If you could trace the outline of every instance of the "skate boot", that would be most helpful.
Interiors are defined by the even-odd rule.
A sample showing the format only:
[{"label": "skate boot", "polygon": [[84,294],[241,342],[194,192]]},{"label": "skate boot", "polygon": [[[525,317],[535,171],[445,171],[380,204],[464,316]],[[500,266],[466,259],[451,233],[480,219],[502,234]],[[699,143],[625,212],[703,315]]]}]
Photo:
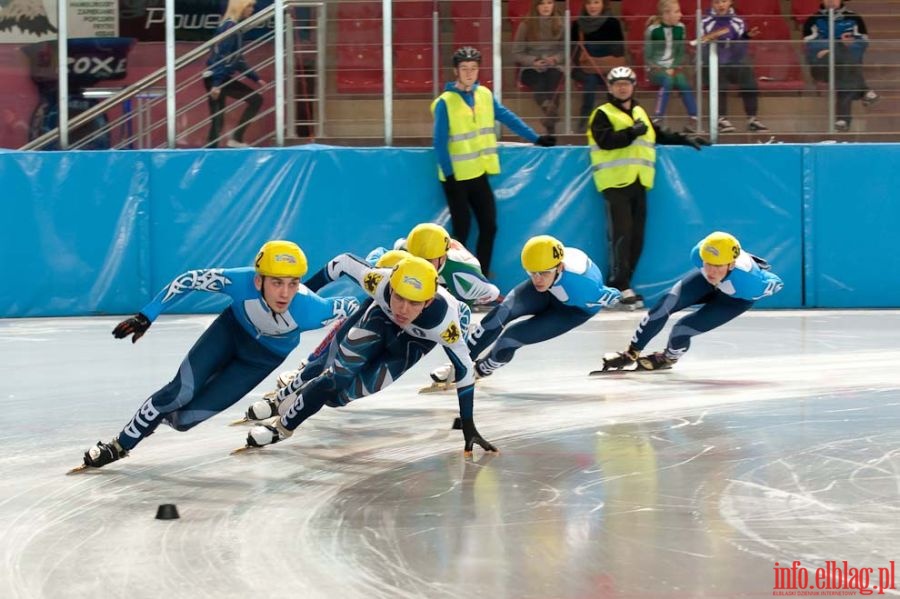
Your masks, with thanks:
[{"label": "skate boot", "polygon": [[455,372],[452,364],[448,363],[447,364],[440,366],[430,373],[431,379],[436,383],[446,383],[454,377]]},{"label": "skate boot", "polygon": [[246,443],[248,447],[263,447],[267,445],[273,444],[292,436],[293,431],[284,428],[279,419],[275,419],[272,423],[255,426],[251,429],[247,437]]},{"label": "skate boot", "polygon": [[448,363],[437,368],[429,374],[432,380],[429,385],[420,389],[419,393],[425,394],[430,393],[436,393],[450,390],[455,388],[455,370],[452,364]]},{"label": "skate boot", "polygon": [[639,350],[630,347],[623,352],[618,352],[608,353],[603,356],[603,371],[617,370],[621,370],[635,363],[640,356]]},{"label": "skate boot", "polygon": [[644,356],[637,358],[638,370],[657,370],[670,369],[674,365],[677,360],[672,358],[664,352],[657,352]]},{"label": "skate boot", "polygon": [[267,393],[262,399],[253,403],[248,409],[245,418],[249,421],[254,421],[263,420],[278,415],[278,409],[281,402],[278,400],[277,393]]},{"label": "skate boot", "polygon": [[301,374],[306,365],[306,360],[300,362],[300,364],[298,369],[291,371],[287,371],[280,373],[276,380],[276,388],[279,389],[283,388],[289,385],[295,378]]},{"label": "skate boot", "polygon": [[628,310],[633,310],[642,309],[644,305],[642,296],[636,293],[633,289],[628,288],[621,291],[621,297],[619,305]]},{"label": "skate boot", "polygon": [[128,452],[119,443],[117,439],[114,439],[108,443],[104,443],[99,441],[84,454],[84,467],[98,468],[127,456]]}]

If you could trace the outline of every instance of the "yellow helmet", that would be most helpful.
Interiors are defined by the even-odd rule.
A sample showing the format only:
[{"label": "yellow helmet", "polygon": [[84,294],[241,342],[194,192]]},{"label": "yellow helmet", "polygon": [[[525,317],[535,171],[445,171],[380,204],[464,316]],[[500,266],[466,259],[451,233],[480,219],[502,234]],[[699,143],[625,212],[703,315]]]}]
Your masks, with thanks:
[{"label": "yellow helmet", "polygon": [[741,248],[738,241],[735,237],[728,233],[717,231],[709,235],[700,242],[700,256],[703,262],[708,264],[720,266],[729,264],[735,261],[741,252]]},{"label": "yellow helmet", "polygon": [[442,226],[432,223],[421,223],[413,228],[408,235],[406,242],[406,250],[413,255],[427,260],[436,259],[446,256],[450,245],[450,237],[448,233]]},{"label": "yellow helmet", "polygon": [[438,276],[435,267],[429,262],[423,258],[411,256],[400,261],[393,268],[390,278],[390,283],[393,291],[403,298],[412,301],[426,301],[432,299],[436,293]]},{"label": "yellow helmet", "polygon": [[392,268],[399,262],[404,259],[412,256],[409,252],[402,250],[389,250],[382,255],[376,262],[375,266],[379,268]]},{"label": "yellow helmet", "polygon": [[274,240],[265,243],[260,249],[254,262],[256,273],[261,276],[281,277],[300,278],[305,275],[308,269],[307,260],[303,252],[297,244],[284,240]]},{"label": "yellow helmet", "polygon": [[554,268],[561,263],[564,258],[564,249],[562,243],[554,237],[547,235],[539,235],[529,239],[524,246],[521,255],[521,262],[524,269],[529,273],[546,271]]}]

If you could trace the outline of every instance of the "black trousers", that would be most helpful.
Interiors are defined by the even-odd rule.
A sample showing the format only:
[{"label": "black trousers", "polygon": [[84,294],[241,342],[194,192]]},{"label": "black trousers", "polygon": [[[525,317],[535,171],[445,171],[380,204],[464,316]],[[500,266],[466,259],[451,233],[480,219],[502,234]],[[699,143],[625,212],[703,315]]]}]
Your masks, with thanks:
[{"label": "black trousers", "polygon": [[477,178],[463,181],[442,182],[451,218],[452,237],[465,245],[469,236],[471,219],[470,210],[474,213],[478,225],[479,231],[475,254],[481,265],[482,272],[491,277],[490,269],[492,252],[497,229],[495,199],[486,173]]},{"label": "black trousers", "polygon": [[238,127],[233,132],[232,136],[236,141],[243,142],[244,133],[249,122],[258,114],[263,102],[261,95],[254,89],[239,80],[229,80],[220,87],[221,92],[216,100],[208,94],[212,87],[212,79],[208,77],[203,80],[207,93],[207,98],[211,119],[211,123],[206,147],[218,147],[218,142],[224,123],[224,110],[226,103],[226,97],[242,100],[247,104],[241,116]]},{"label": "black trousers", "polygon": [[556,102],[558,98],[558,88],[563,74],[561,70],[553,68],[546,69],[542,71],[529,68],[523,68],[520,72],[520,79],[523,84],[533,90],[535,102],[540,106],[546,101]]},{"label": "black trousers", "polygon": [[[727,84],[736,86],[741,96],[745,113],[749,117],[755,117],[758,113],[758,99],[759,91],[752,65],[745,63],[734,63],[730,64],[720,64],[719,73],[719,115],[726,118],[728,114],[727,99]],[[704,83],[708,83],[709,76],[708,67],[703,70]]]},{"label": "black trousers", "polygon": [[609,286],[622,290],[631,288],[631,280],[642,252],[644,241],[646,218],[646,189],[638,179],[631,184],[620,188],[610,188],[603,190],[607,211],[607,226],[610,262]]},{"label": "black trousers", "polygon": [[[859,57],[840,42],[835,42],[835,78],[836,100],[836,118],[844,120],[849,124],[851,120],[852,102],[857,99],[861,99],[869,88],[864,76],[862,63]],[[824,83],[828,82],[828,63],[829,57],[826,55],[810,64],[810,73],[814,80]]]}]

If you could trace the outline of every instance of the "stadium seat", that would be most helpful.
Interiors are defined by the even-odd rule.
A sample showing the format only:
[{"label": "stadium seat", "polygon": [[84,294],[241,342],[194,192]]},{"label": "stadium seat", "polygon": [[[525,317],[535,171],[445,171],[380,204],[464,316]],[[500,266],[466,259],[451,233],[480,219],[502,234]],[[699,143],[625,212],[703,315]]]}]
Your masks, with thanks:
[{"label": "stadium seat", "polygon": [[435,45],[433,38],[433,13],[436,9],[436,3],[432,1],[411,0],[413,1],[396,1],[393,5],[394,84],[396,93],[430,93],[434,92],[433,69],[432,65]]},{"label": "stadium seat", "polygon": [[[478,49],[482,54],[482,62],[478,81],[488,87],[492,87],[492,54],[491,49],[492,33],[491,0],[454,0],[451,4],[451,14],[453,21],[453,47],[443,61],[449,62],[450,56],[455,49],[464,46],[472,46]],[[450,64],[442,64],[442,73],[445,67]]]},{"label": "stadium seat", "polygon": [[512,36],[514,38],[519,27],[530,11],[533,0],[508,0],[507,16],[511,25]]},{"label": "stadium seat", "polygon": [[338,7],[338,38],[336,79],[337,91],[341,93],[383,93],[383,70],[382,21],[381,2],[341,2]]},{"label": "stadium seat", "polygon": [[802,27],[807,18],[819,10],[821,4],[820,0],[791,0],[790,8],[792,13],[791,16],[798,27]]},{"label": "stadium seat", "polygon": [[781,15],[780,0],[740,0],[739,6],[736,9],[739,15],[743,17],[754,15],[758,16],[763,15]]},{"label": "stadium seat", "polygon": [[801,91],[805,86],[801,64],[795,42],[791,41],[790,28],[786,19],[780,16],[745,16],[748,30],[758,26],[760,34],[750,42],[750,55],[761,91]]}]

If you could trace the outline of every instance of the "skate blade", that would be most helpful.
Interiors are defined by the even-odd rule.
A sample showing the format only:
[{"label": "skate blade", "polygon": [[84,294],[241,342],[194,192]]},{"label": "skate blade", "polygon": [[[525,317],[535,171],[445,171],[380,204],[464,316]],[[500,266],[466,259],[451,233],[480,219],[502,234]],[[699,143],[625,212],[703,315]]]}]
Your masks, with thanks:
[{"label": "skate blade", "polygon": [[441,382],[433,382],[429,385],[421,388],[418,393],[420,394],[424,394],[441,393],[450,391],[454,391],[456,387],[455,383]]},{"label": "skate blade", "polygon": [[258,421],[252,420],[250,419],[245,416],[245,417],[233,421],[228,425],[231,426],[237,426],[252,422],[254,423]]},{"label": "skate blade", "polygon": [[588,376],[598,376],[617,375],[621,375],[637,371],[633,368],[628,369],[605,369],[590,371]]},{"label": "skate blade", "polygon": [[244,453],[251,450],[257,450],[262,449],[262,447],[258,447],[247,445],[245,445],[234,450],[230,452],[230,455],[235,455]]},{"label": "skate blade", "polygon": [[78,466],[74,468],[73,468],[66,472],[66,475],[70,475],[86,471],[87,470],[91,468],[85,464],[82,464]]},{"label": "skate blade", "polygon": [[623,375],[631,373],[642,373],[646,374],[653,373],[669,372],[673,369],[669,367],[654,369],[646,369],[638,367],[639,368],[618,369],[596,370],[590,371],[589,376],[594,376]]}]

